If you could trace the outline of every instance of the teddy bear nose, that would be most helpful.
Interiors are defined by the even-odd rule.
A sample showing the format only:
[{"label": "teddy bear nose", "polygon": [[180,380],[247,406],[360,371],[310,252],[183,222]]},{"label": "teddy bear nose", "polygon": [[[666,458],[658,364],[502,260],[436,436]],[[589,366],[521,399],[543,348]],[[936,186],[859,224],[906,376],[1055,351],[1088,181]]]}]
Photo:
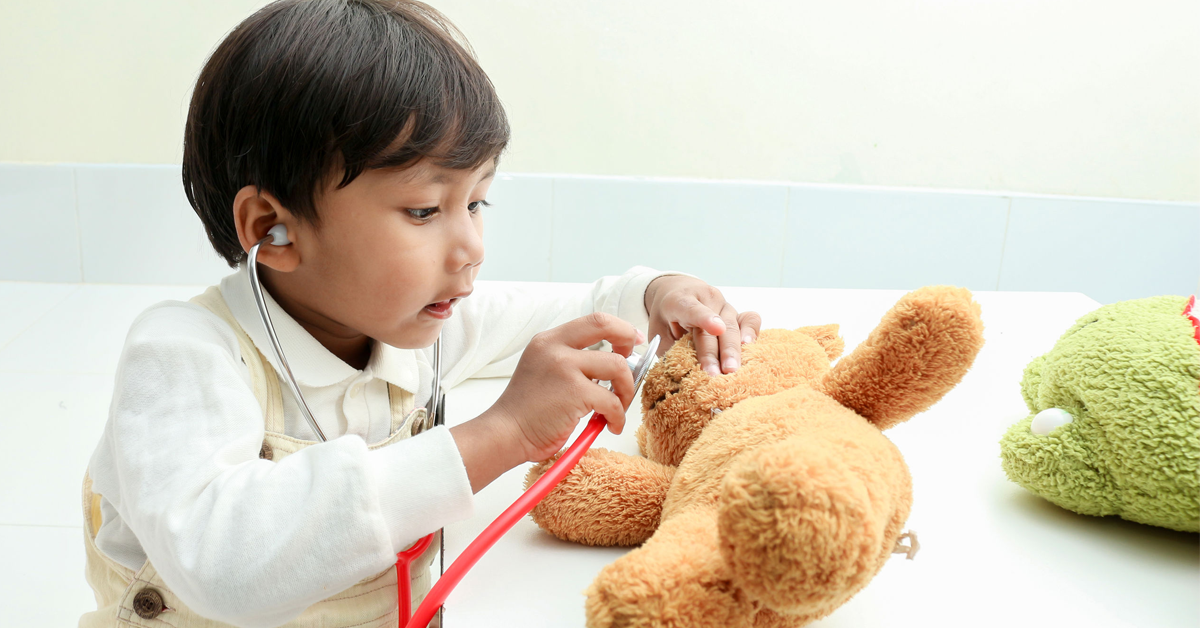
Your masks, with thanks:
[{"label": "teddy bear nose", "polygon": [[1062,426],[1073,422],[1073,416],[1068,412],[1059,408],[1049,408],[1038,413],[1031,422],[1030,429],[1033,434],[1041,436],[1047,435],[1055,429]]}]

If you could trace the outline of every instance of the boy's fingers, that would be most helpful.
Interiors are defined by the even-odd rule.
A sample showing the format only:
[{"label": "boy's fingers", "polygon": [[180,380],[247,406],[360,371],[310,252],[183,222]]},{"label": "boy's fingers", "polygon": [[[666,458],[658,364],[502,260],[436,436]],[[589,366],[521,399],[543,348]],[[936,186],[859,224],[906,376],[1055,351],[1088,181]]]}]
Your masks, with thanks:
[{"label": "boy's fingers", "polygon": [[686,303],[682,305],[683,310],[677,321],[685,328],[694,330],[701,329],[714,336],[719,336],[725,332],[727,324],[720,315],[709,306],[693,297],[688,297]]},{"label": "boy's fingers", "polygon": [[756,312],[750,311],[748,312],[743,312],[737,315],[738,324],[743,343],[750,343],[755,341],[758,337],[761,327],[761,316]]},{"label": "boy's fingers", "polygon": [[[622,417],[625,409],[633,402],[634,394],[632,373],[626,361],[618,354],[606,352],[590,351],[581,353],[582,362],[580,370],[587,379],[611,381],[612,391],[621,406]],[[609,392],[600,386],[593,386],[606,393]]]},{"label": "boy's fingers", "polygon": [[[615,411],[598,411],[595,413],[604,417],[608,426],[608,430],[615,435],[619,435],[622,433],[626,420],[623,413],[619,414]],[[601,410],[598,404],[597,410]],[[618,405],[614,402],[614,406]]]},{"label": "boy's fingers", "polygon": [[[693,296],[688,296],[679,303],[677,311],[681,311],[678,317],[678,323],[693,332],[693,340],[701,367],[711,375],[718,375],[722,372],[719,362],[719,349],[718,338],[727,332],[727,322],[710,307]],[[720,297],[720,293],[713,288],[711,297],[715,300]]]},{"label": "boy's fingers", "polygon": [[681,326],[678,322],[671,322],[667,324],[665,331],[660,324],[652,322],[649,330],[651,339],[656,335],[660,336],[660,343],[657,350],[657,356],[661,357],[672,347],[675,342],[689,331]]},{"label": "boy's fingers", "polygon": [[625,420],[625,410],[619,397],[601,386],[591,385],[590,389],[583,395],[585,403],[592,408],[598,414],[603,415],[612,433],[619,434],[623,431]]},{"label": "boy's fingers", "polygon": [[614,352],[628,356],[634,347],[644,341],[644,336],[639,340],[639,331],[631,324],[613,315],[597,312],[570,321],[551,330],[555,338],[570,347],[581,350],[594,345],[603,340],[608,341],[613,347]]},{"label": "boy's fingers", "polygon": [[693,335],[693,343],[695,346],[698,360],[702,369],[711,375],[720,375],[720,370],[717,357],[719,352],[718,341],[718,337],[712,335],[700,329],[695,329]]},{"label": "boy's fingers", "polygon": [[719,339],[720,355],[720,372],[726,374],[734,372],[740,365],[740,357],[742,337],[738,321],[737,310],[727,303],[723,306],[721,319],[725,321],[726,329]]}]

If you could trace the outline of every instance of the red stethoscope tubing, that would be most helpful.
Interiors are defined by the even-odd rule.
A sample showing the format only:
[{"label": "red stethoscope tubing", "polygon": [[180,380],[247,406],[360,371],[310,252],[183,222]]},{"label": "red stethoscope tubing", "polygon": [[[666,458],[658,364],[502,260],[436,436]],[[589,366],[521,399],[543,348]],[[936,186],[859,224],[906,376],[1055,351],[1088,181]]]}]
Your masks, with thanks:
[{"label": "red stethoscope tubing", "polygon": [[[606,421],[602,415],[594,414],[580,436],[552,466],[524,493],[472,542],[436,582],[417,610],[406,623],[404,628],[426,628],[448,595],[474,564],[506,533],[527,514],[570,472],[605,427]],[[411,605],[409,564],[428,548],[433,538],[432,533],[398,555],[397,566],[399,608],[401,620],[409,616]]]},{"label": "red stethoscope tubing", "polygon": [[398,608],[401,618],[411,617],[411,582],[410,563],[426,551],[432,543],[434,533],[422,538],[405,550],[397,554],[396,570],[397,576],[397,590]]}]

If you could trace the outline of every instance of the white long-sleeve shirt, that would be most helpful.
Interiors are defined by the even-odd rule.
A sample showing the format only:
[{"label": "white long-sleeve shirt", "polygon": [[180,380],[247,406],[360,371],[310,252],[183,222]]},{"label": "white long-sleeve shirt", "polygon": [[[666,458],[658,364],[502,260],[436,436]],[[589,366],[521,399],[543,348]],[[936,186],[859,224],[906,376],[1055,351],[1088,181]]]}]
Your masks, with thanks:
[{"label": "white long-sleeve shirt", "polygon": [[[99,550],[135,572],[148,559],[175,593],[199,613],[238,626],[271,626],[287,621],[312,604],[392,565],[397,552],[425,534],[473,514],[473,497],[463,461],[447,427],[438,427],[380,449],[368,450],[367,444],[387,439],[391,420],[387,383],[413,392],[419,406],[428,399],[432,385],[432,348],[408,351],[377,342],[363,371],[347,365],[317,342],[267,294],[268,308],[296,379],[328,442],[310,446],[276,463],[258,458],[266,426],[234,333],[217,315],[192,302],[166,301],[147,308],[131,325],[118,365],[109,419],[89,466],[94,492],[102,496],[102,524],[95,539]],[[509,377],[533,334],[593,312],[613,313],[646,332],[645,289],[661,273],[637,266],[621,276],[606,277],[574,293],[557,296],[535,288],[502,290],[481,281],[472,296],[460,301],[442,331],[443,391],[471,377]],[[280,369],[259,318],[244,267],[221,281],[220,290],[235,317],[278,374]],[[307,440],[315,439],[282,379],[286,435]]]}]

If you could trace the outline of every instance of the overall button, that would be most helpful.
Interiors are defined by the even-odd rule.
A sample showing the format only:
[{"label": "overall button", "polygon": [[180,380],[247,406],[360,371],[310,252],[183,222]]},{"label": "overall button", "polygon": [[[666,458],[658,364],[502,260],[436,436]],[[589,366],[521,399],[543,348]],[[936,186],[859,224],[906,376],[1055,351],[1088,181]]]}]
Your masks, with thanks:
[{"label": "overall button", "polygon": [[162,613],[165,607],[161,594],[156,590],[152,588],[144,588],[136,594],[133,600],[133,608],[137,615],[144,619],[153,619]]},{"label": "overall button", "polygon": [[264,440],[260,449],[259,456],[262,459],[269,460],[273,460],[273,449],[269,443]]},{"label": "overall button", "polygon": [[426,414],[423,412],[418,412],[416,416],[413,417],[410,434],[414,437],[426,429]]}]

